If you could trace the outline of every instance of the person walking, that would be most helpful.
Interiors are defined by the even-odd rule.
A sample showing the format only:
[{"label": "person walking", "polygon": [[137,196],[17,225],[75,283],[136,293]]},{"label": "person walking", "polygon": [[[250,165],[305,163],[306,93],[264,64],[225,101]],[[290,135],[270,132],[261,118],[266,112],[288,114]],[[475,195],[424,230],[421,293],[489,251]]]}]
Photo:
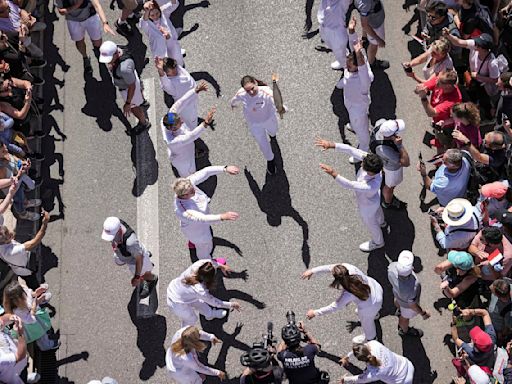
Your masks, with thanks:
[{"label": "person walking", "polygon": [[123,110],[124,115],[128,117],[133,113],[139,122],[137,126],[126,132],[129,135],[134,134],[138,134],[151,127],[151,123],[147,120],[143,106],[147,104],[143,95],[140,81],[135,66],[134,60],[129,52],[120,48],[113,41],[104,41],[100,47],[100,55],[99,62],[107,65],[110,71],[114,85],[118,88],[124,101]]},{"label": "person walking", "polygon": [[[366,58],[362,42],[358,40],[356,29],[356,20],[353,16],[348,25],[349,42],[354,51],[347,56],[346,65],[343,76],[336,85],[336,88],[343,89],[344,104],[349,114],[350,125],[350,129],[354,131],[357,137],[358,143],[358,148],[364,151],[369,151],[370,138],[368,113],[371,100],[370,93],[370,89],[374,76]],[[353,157],[348,160],[354,162]]]},{"label": "person walking", "polygon": [[180,42],[179,44],[177,33],[169,18],[175,4],[171,0],[161,6],[154,0],[149,0],[144,5],[144,12],[139,22],[140,29],[147,35],[151,52],[154,58],[172,57],[180,66],[184,66],[183,55],[182,57]]},{"label": "person walking", "polygon": [[187,326],[178,330],[173,336],[171,342],[171,347],[167,350],[165,358],[167,371],[170,378],[176,381],[177,384],[202,384],[204,375],[216,376],[222,380],[224,380],[226,376],[225,372],[206,366],[199,361],[197,353],[206,350],[206,345],[203,341],[209,341],[214,345],[222,342],[214,335],[203,331],[193,326]]},{"label": "person walking", "polygon": [[130,271],[133,275],[130,282],[133,287],[139,287],[141,299],[148,297],[152,289],[155,287],[159,277],[155,275],[152,272],[154,266],[150,259],[151,254],[139,240],[134,230],[128,224],[117,217],[108,217],[104,222],[103,226],[102,239],[111,243],[114,254],[114,261],[116,265],[121,266],[127,264]]},{"label": "person walking", "polygon": [[272,89],[263,82],[247,75],[242,78],[241,83],[242,87],[231,100],[230,104],[233,110],[240,103],[243,107],[243,113],[250,131],[257,142],[261,151],[267,162],[267,171],[270,175],[274,175],[276,171],[274,156],[267,134],[269,135],[271,140],[275,140],[278,129],[277,110],[274,102]]},{"label": "person walking", "polygon": [[167,146],[169,159],[171,163],[176,169],[180,177],[186,177],[196,172],[195,153],[195,146],[194,141],[199,138],[206,128],[211,126],[216,108],[211,108],[201,124],[195,127],[189,127],[181,117],[182,112],[188,104],[196,102],[198,97],[197,94],[208,89],[206,84],[203,80],[195,88],[188,91],[177,101],[173,104],[168,113],[162,118],[161,122],[162,136]]},{"label": "person walking", "polygon": [[[414,376],[414,367],[410,360],[405,357],[395,353],[376,340],[372,340],[367,342],[354,344],[352,352],[353,356],[358,360],[367,363],[366,369],[360,375],[345,376],[341,379],[340,384],[359,383],[365,383],[379,381],[389,384],[412,384]],[[346,367],[349,363],[349,356],[340,359],[341,364]]]},{"label": "person walking", "polygon": [[[217,268],[222,270],[223,273],[228,273],[230,268],[225,265],[220,264],[215,260],[202,259],[194,263],[176,278],[172,280],[167,289],[167,303],[170,309],[181,321],[181,326],[192,326],[196,324],[198,320],[197,312],[202,315],[208,320],[226,317],[227,313],[226,309],[233,309],[240,310],[240,304],[236,302],[223,301],[213,296],[210,291],[215,286],[215,273]],[[212,307],[217,308],[222,309],[213,309]]]},{"label": "person walking", "polygon": [[[186,93],[197,86],[196,82],[187,70],[180,66],[173,58],[161,58],[157,57],[155,60],[155,66],[158,72],[162,90],[168,95],[172,97],[174,103],[175,102],[182,98]],[[180,116],[188,127],[196,127],[198,124],[198,100],[194,98],[182,106]]]},{"label": "person walking", "polygon": [[352,2],[351,0],[322,0],[317,11],[317,18],[319,25],[319,29],[321,38],[325,43],[329,49],[331,49],[336,60],[330,64],[333,70],[342,70],[346,65],[346,58],[348,38],[347,29],[345,25],[346,15]]},{"label": "person walking", "polygon": [[388,267],[388,279],[393,289],[394,301],[399,313],[398,334],[403,337],[405,336],[422,337],[424,332],[419,329],[409,326],[410,319],[414,318],[416,315],[420,314],[424,320],[430,318],[431,314],[420,306],[421,284],[413,269],[414,256],[412,252],[404,249],[400,254],[397,261],[391,263]]},{"label": "person walking", "polygon": [[220,214],[210,214],[209,206],[210,198],[196,186],[210,177],[224,172],[233,175],[239,175],[239,168],[235,166],[208,166],[190,175],[186,178],[180,178],[175,181],[173,185],[175,196],[174,207],[176,215],[180,221],[181,231],[187,239],[189,248],[195,248],[198,259],[210,259],[213,248],[213,239],[211,227],[211,223],[218,223],[222,221],[233,221],[239,219],[239,214],[235,212],[227,212]]},{"label": "person walking", "polygon": [[309,279],[316,274],[324,274],[331,273],[334,279],[329,287],[342,290],[340,297],[329,305],[316,310],[310,309],[307,311],[306,315],[309,320],[315,317],[331,313],[343,309],[350,303],[354,303],[357,307],[356,311],[360,320],[366,340],[373,340],[377,336],[375,324],[375,320],[382,306],[383,292],[381,285],[374,279],[366,275],[356,267],[347,263],[320,266],[305,271],[302,275],[302,279]]},{"label": "person walking", "polygon": [[109,23],[99,0],[56,0],[56,6],[59,14],[65,16],[68,30],[71,40],[75,42],[76,47],[83,59],[84,73],[88,74],[92,73],[92,68],[90,58],[87,54],[87,49],[85,39],[85,34],[88,34],[92,43],[95,55],[99,58],[99,49],[102,43],[102,30],[115,36],[115,32],[110,28]]},{"label": "person walking", "polygon": [[315,139],[315,146],[323,148],[323,150],[334,149],[338,152],[344,152],[363,162],[357,174],[357,181],[351,181],[340,175],[331,167],[324,164],[320,164],[321,169],[326,173],[332,176],[339,185],[344,188],[354,190],[359,211],[362,220],[368,229],[371,235],[371,240],[365,242],[359,245],[359,249],[364,252],[370,252],[376,249],[384,247],[384,240],[382,229],[387,226],[380,202],[380,189],[382,181],[382,177],[381,172],[383,167],[383,163],[379,156],[372,153],[368,153],[345,144],[331,142],[320,138]]}]

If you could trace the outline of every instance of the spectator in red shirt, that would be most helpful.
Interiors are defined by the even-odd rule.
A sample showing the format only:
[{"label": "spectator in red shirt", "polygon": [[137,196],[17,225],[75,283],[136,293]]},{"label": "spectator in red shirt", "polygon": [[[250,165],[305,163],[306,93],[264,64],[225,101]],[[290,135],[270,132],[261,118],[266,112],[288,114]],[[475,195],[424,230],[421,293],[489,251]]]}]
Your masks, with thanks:
[{"label": "spectator in red shirt", "polygon": [[[459,89],[457,85],[457,73],[451,70],[441,72],[438,76],[434,76],[423,84],[418,84],[414,92],[420,96],[422,105],[427,115],[432,118],[433,125],[435,130],[439,154],[453,145],[452,133],[454,128],[454,124],[451,118],[451,110],[454,105],[462,101],[462,97]],[[439,127],[437,123],[441,121],[446,122],[444,126]],[[427,96],[427,91],[431,91],[430,102]]]}]

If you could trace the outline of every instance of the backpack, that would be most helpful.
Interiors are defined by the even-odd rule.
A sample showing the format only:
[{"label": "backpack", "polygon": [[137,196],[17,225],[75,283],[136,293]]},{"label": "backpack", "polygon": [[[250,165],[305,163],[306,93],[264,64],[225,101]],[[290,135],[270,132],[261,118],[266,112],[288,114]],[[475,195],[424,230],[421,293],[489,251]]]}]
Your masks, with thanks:
[{"label": "backpack", "polygon": [[474,160],[469,152],[463,150],[461,151],[463,158],[467,160],[470,166],[470,174],[467,186],[465,197],[468,201],[470,201],[472,205],[475,205],[480,195],[479,188],[484,178],[481,174],[477,168]]},{"label": "backpack", "polygon": [[131,52],[127,47],[128,46],[123,46],[119,45],[118,48],[120,48],[123,52],[123,53],[119,58],[115,65],[112,69],[112,74],[114,78],[119,79],[121,78],[117,75],[117,70],[121,63],[126,60],[130,59],[134,60],[133,56]]},{"label": "backpack", "polygon": [[508,145],[506,151],[506,157],[505,172],[505,176],[508,181],[509,185],[512,185],[512,145]]},{"label": "backpack", "polygon": [[376,135],[380,127],[380,123],[371,131],[369,148],[372,153],[376,154],[376,149],[377,147],[382,145],[390,147],[398,153],[400,152],[398,148],[395,143],[391,140],[378,140],[376,139]]},{"label": "backpack", "polygon": [[122,243],[117,245],[117,247],[121,253],[124,257],[131,257],[132,255],[127,251],[126,247],[126,243],[128,239],[134,232],[134,230],[124,221],[120,219],[121,224],[126,228],[126,232],[123,234]]}]

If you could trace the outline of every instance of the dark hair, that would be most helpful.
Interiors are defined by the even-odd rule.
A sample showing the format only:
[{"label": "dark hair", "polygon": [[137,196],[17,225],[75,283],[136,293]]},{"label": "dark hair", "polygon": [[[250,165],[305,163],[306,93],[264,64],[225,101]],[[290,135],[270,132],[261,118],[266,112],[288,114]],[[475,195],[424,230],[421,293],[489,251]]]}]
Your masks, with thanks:
[{"label": "dark hair", "polygon": [[448,9],[446,5],[446,4],[441,1],[436,0],[429,3],[428,3],[425,9],[428,12],[434,12],[436,15],[441,16],[446,16],[448,13]]},{"label": "dark hair", "polygon": [[510,285],[506,280],[502,279],[497,279],[492,283],[491,287],[493,288],[494,294],[500,298],[505,298],[509,297],[510,293]]},{"label": "dark hair", "polygon": [[482,229],[482,236],[488,244],[501,244],[503,237],[503,235],[500,229],[496,227],[486,227]]},{"label": "dark hair", "polygon": [[358,65],[357,58],[355,54],[355,52],[351,52],[347,54],[346,59],[347,62],[350,62],[357,67]]},{"label": "dark hair", "polygon": [[365,171],[370,172],[376,174],[382,171],[383,165],[382,159],[377,155],[373,153],[369,153],[368,155],[364,157],[362,162],[362,166]]},{"label": "dark hair", "polygon": [[[26,306],[26,294],[23,288],[17,280],[15,280],[8,284],[5,288],[3,294],[3,305],[6,313],[13,313],[14,309],[18,308],[22,305]],[[23,302],[19,301],[23,298]]]},{"label": "dark hair", "polygon": [[174,59],[169,57],[163,59],[163,70],[166,71],[170,69],[175,69],[177,66],[177,61]]},{"label": "dark hair", "polygon": [[480,126],[480,114],[479,109],[477,105],[471,102],[462,102],[455,104],[452,108],[452,115],[458,118],[462,118],[468,120],[469,124],[475,126]]},{"label": "dark hair", "polygon": [[480,24],[480,22],[477,18],[471,17],[466,20],[462,23],[461,32],[464,35],[468,35],[472,34],[475,30],[479,28]]},{"label": "dark hair", "polygon": [[377,357],[373,356],[370,351],[367,345],[365,344],[357,344],[353,345],[353,353],[356,358],[360,361],[366,362],[375,367],[379,367],[381,364],[380,360],[377,359]]},{"label": "dark hair", "polygon": [[264,82],[253,77],[254,76],[247,75],[241,78],[241,85],[243,88],[246,84],[251,83],[255,83],[259,86],[266,86],[268,85]]},{"label": "dark hair", "polygon": [[346,267],[340,264],[334,267],[332,272],[334,280],[330,285],[331,288],[339,289],[341,287],[355,296],[361,300],[366,300],[370,297],[371,289],[369,285],[365,284],[362,280],[360,276],[356,275],[350,275]]},{"label": "dark hair", "polygon": [[215,283],[215,269],[211,262],[207,262],[200,266],[195,274],[187,277],[182,282],[188,285],[192,285],[200,283],[204,284],[208,290],[214,289]]}]

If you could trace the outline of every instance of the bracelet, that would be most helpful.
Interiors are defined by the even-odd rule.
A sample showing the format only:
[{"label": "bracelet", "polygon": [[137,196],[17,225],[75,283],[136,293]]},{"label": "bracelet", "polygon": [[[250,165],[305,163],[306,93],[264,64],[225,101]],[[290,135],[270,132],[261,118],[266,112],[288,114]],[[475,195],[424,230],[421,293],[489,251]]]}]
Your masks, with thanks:
[{"label": "bracelet", "polygon": [[110,23],[107,21],[103,21],[103,25],[107,25]]},{"label": "bracelet", "polygon": [[228,170],[227,169],[228,165],[225,165],[223,169],[224,172]]}]

